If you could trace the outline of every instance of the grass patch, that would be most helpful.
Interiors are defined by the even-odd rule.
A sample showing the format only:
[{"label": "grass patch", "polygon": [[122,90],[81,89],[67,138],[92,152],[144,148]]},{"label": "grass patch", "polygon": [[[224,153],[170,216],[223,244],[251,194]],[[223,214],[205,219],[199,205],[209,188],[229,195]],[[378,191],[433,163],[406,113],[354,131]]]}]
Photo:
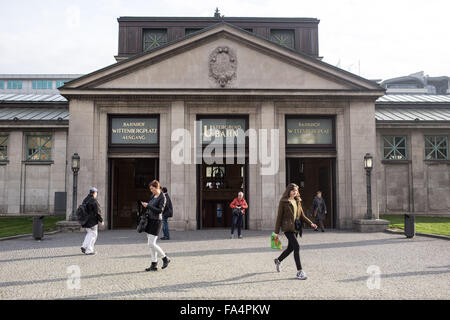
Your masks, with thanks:
[{"label": "grass patch", "polygon": [[[0,217],[0,237],[6,237],[18,235],[28,234],[32,234],[33,224],[33,217]],[[47,216],[43,218],[44,226],[44,232],[56,231],[56,222],[66,220],[66,217],[61,217]]]},{"label": "grass patch", "polygon": [[[440,235],[450,236],[450,218],[442,217],[415,216],[415,231],[421,233],[433,234]],[[404,229],[404,215],[383,215],[379,218],[389,220],[390,224],[389,225],[390,228],[395,228]]]}]

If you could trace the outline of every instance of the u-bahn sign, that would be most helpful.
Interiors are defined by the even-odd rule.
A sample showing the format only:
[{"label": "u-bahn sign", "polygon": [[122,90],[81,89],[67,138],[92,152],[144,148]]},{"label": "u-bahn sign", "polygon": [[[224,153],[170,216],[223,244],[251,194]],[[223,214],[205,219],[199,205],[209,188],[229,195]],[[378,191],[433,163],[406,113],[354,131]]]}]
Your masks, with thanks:
[{"label": "u-bahn sign", "polygon": [[245,144],[245,139],[246,123],[245,119],[241,118],[204,118],[200,119],[201,125],[201,138],[202,144],[223,144],[227,143],[236,144]]},{"label": "u-bahn sign", "polygon": [[123,118],[115,117],[111,119],[110,133],[112,145],[137,145],[144,144],[148,145],[153,144],[158,144],[158,118],[131,118],[125,117]]}]

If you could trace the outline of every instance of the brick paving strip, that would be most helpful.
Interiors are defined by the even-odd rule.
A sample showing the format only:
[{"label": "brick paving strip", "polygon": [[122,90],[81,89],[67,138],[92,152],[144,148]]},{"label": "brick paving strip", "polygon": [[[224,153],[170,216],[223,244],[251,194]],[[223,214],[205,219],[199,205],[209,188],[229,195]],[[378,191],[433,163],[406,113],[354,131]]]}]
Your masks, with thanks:
[{"label": "brick paving strip", "polygon": [[[417,236],[421,236],[434,238],[446,240],[450,240],[450,236],[432,234],[424,233],[420,233],[416,232],[415,235]],[[395,228],[390,228],[384,231],[386,232],[396,234],[403,235],[405,234],[404,230]]]},{"label": "brick paving strip", "polygon": [[[151,262],[145,234],[139,234],[132,230],[100,231],[96,249],[99,253],[94,256],[81,255],[80,246],[85,233],[57,233],[45,236],[43,240],[38,242],[29,237],[0,241],[0,299],[449,299],[450,269],[450,251],[446,240],[419,236],[409,239],[400,234],[382,233],[365,234],[336,230],[323,233],[307,230],[300,240],[302,265],[309,278],[305,281],[295,280],[295,263],[292,255],[282,262],[280,274],[275,271],[273,260],[281,252],[270,248],[270,231],[244,231],[244,239],[229,239],[229,230],[173,231],[171,241],[157,241],[173,260],[167,269],[151,273],[143,271]],[[78,269],[81,275],[78,289],[73,277]],[[287,238],[281,236],[283,246],[287,246]]]},{"label": "brick paving strip", "polygon": [[[0,241],[10,240],[22,238],[30,237],[34,236],[31,234],[21,234],[23,235],[19,235],[4,237],[0,238]],[[44,239],[45,237],[46,236],[51,235],[61,232],[58,230],[50,232],[45,232],[44,235]]]}]

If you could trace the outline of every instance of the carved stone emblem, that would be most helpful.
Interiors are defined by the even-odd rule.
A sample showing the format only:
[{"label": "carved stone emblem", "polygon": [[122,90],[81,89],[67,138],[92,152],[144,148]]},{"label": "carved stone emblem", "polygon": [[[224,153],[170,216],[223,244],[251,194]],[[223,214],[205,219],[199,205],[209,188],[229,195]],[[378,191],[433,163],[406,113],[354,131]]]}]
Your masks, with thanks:
[{"label": "carved stone emblem", "polygon": [[237,63],[236,56],[234,52],[231,48],[225,46],[223,47],[218,47],[210,54],[209,59],[209,76],[214,79],[216,83],[220,85],[220,87],[226,87],[236,76]]}]

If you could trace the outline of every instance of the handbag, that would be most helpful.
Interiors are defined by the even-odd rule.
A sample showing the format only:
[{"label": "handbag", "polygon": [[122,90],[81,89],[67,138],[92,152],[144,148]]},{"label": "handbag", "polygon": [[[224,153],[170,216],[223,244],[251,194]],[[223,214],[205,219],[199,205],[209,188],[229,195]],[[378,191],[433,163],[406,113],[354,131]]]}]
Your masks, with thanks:
[{"label": "handbag", "polygon": [[147,214],[142,214],[140,217],[140,219],[137,227],[137,231],[138,233],[142,233],[146,228],[148,224],[148,221]]},{"label": "handbag", "polygon": [[271,248],[273,249],[277,249],[282,250],[282,245],[280,240],[278,236],[273,232],[272,231],[271,240]]}]

